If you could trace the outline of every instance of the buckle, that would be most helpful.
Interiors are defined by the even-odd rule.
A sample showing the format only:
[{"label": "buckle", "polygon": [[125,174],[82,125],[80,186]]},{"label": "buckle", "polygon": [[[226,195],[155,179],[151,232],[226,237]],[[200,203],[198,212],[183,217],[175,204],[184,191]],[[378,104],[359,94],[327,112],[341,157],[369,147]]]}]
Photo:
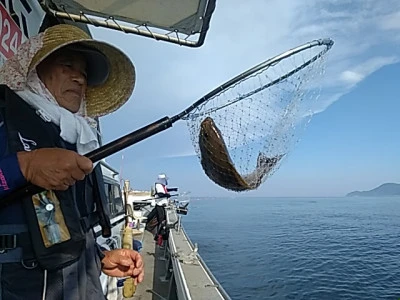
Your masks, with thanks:
[{"label": "buckle", "polygon": [[32,269],[36,268],[38,266],[38,262],[35,259],[27,260],[22,259],[21,262],[21,263],[24,268],[29,270]]},{"label": "buckle", "polygon": [[17,235],[13,234],[9,235],[0,235],[0,254],[3,253],[4,253],[8,250],[14,249],[17,248]]}]

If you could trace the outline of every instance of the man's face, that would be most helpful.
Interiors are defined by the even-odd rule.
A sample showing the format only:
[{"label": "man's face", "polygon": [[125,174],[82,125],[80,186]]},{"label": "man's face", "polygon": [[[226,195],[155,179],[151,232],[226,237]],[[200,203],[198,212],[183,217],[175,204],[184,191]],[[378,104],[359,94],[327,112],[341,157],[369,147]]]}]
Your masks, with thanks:
[{"label": "man's face", "polygon": [[84,98],[87,86],[86,73],[86,62],[84,58],[80,53],[67,49],[62,49],[55,52],[38,65],[37,70],[38,75],[41,80],[54,97],[60,106],[74,113],[78,111]]}]

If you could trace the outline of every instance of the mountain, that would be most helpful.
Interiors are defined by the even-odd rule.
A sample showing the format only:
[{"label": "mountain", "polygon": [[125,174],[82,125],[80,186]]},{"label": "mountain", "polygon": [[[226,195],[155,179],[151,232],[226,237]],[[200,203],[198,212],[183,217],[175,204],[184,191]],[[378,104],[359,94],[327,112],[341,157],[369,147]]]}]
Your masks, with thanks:
[{"label": "mountain", "polygon": [[387,196],[400,196],[400,184],[394,183],[387,183],[383,184],[378,187],[368,191],[355,191],[347,194],[346,197],[350,197],[359,196],[366,197]]}]

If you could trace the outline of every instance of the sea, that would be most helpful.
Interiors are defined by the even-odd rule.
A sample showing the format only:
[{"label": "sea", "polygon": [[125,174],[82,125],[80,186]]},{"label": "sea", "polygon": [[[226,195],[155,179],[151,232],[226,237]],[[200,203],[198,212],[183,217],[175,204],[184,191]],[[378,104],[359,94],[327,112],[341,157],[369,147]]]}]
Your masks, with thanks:
[{"label": "sea", "polygon": [[199,253],[221,285],[232,299],[375,299],[400,299],[400,197],[370,198],[349,197],[344,198],[191,198],[188,215],[183,217],[183,225],[192,242],[198,244]]}]

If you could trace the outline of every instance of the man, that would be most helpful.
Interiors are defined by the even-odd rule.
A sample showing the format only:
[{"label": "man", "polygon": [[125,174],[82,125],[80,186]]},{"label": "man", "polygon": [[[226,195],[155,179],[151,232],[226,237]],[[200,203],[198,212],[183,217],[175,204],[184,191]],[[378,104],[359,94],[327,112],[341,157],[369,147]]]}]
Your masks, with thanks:
[{"label": "man", "polygon": [[136,251],[125,249],[104,251],[96,244],[93,229],[94,224],[100,223],[104,235],[110,235],[110,228],[100,166],[93,168],[93,163],[83,155],[97,148],[96,123],[93,118],[107,114],[117,109],[127,101],[133,90],[135,79],[134,67],[128,57],[115,47],[102,42],[92,40],[86,33],[72,25],[57,25],[30,39],[19,48],[17,54],[6,62],[0,71],[0,148],[0,198],[29,182],[45,189],[42,193],[14,200],[11,204],[0,210],[0,299],[104,299],[99,279],[100,271],[111,276],[123,277],[132,276],[137,284],[143,280],[143,261]]},{"label": "man", "polygon": [[155,195],[158,197],[162,198],[164,197],[169,198],[170,196],[170,195],[167,189],[168,181],[167,183],[167,178],[165,174],[159,174],[157,178],[157,180],[155,184]]},{"label": "man", "polygon": [[172,195],[168,192],[174,191],[178,191],[178,188],[167,188],[168,182],[168,177],[164,174],[159,174],[157,178],[157,180],[155,184],[155,195],[160,198],[170,198],[171,196]]}]

